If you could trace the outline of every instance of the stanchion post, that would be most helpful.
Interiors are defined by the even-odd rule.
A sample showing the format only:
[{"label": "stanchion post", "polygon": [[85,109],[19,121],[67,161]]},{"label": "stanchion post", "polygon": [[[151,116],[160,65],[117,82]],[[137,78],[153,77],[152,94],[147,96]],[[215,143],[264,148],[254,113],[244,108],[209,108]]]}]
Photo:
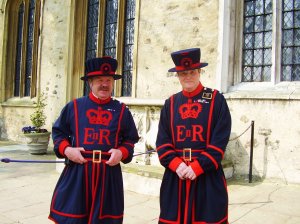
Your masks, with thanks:
[{"label": "stanchion post", "polygon": [[251,124],[251,134],[250,149],[250,158],[249,173],[249,183],[252,183],[252,173],[253,157],[253,150],[254,134],[254,121],[252,121]]}]

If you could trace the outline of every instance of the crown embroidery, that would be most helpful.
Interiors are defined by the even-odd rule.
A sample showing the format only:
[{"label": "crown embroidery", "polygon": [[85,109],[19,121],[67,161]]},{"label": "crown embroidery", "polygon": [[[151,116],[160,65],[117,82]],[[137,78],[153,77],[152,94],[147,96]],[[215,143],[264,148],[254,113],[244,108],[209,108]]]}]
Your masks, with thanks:
[{"label": "crown embroidery", "polygon": [[92,109],[88,110],[86,113],[86,115],[88,119],[90,124],[99,124],[103,125],[108,126],[110,122],[112,119],[112,113],[109,111],[104,110],[100,107],[98,107],[98,110]]},{"label": "crown embroidery", "polygon": [[188,103],[184,104],[179,107],[179,112],[181,116],[182,119],[193,118],[197,118],[199,114],[202,110],[202,105],[197,102],[193,102],[195,103]]}]

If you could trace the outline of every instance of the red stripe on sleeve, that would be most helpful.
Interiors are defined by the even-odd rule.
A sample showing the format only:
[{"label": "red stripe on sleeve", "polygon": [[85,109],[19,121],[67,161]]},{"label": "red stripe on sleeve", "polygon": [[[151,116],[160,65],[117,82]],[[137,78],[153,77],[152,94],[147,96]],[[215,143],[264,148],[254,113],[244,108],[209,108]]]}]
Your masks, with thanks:
[{"label": "red stripe on sleeve", "polygon": [[158,147],[157,147],[156,151],[157,151],[164,147],[171,146],[169,147],[174,148],[172,144],[166,143],[168,144],[164,144]]},{"label": "red stripe on sleeve", "polygon": [[222,159],[224,157],[224,153],[223,150],[213,145],[208,145],[208,148],[211,148],[221,153],[222,155]]},{"label": "red stripe on sleeve", "polygon": [[64,140],[60,143],[59,148],[59,153],[63,156],[65,156],[64,152],[66,148],[66,147],[70,146],[70,143],[66,140]]},{"label": "red stripe on sleeve", "polygon": [[169,168],[174,172],[176,172],[176,170],[181,163],[183,162],[180,158],[176,157],[169,163]]},{"label": "red stripe on sleeve", "polygon": [[190,165],[194,172],[195,172],[196,176],[198,176],[204,173],[204,172],[201,166],[197,160],[196,160],[192,162],[191,161]]},{"label": "red stripe on sleeve", "polygon": [[216,168],[217,170],[218,168],[218,164],[214,158],[209,154],[205,152],[203,152],[200,154],[207,156],[213,163]]},{"label": "red stripe on sleeve", "polygon": [[120,146],[119,149],[122,153],[123,157],[122,155],[122,160],[124,160],[128,157],[129,153],[126,147],[122,146]]}]

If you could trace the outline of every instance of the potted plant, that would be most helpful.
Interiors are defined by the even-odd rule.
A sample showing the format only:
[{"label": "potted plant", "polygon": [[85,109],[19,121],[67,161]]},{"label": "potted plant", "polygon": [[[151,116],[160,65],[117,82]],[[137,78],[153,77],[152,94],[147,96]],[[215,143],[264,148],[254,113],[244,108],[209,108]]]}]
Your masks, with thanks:
[{"label": "potted plant", "polygon": [[46,116],[44,112],[45,106],[47,105],[45,101],[46,101],[46,98],[43,92],[37,97],[37,102],[33,103],[36,105],[34,112],[30,115],[30,119],[32,124],[32,126],[26,126],[22,128],[22,131],[25,137],[28,148],[30,153],[35,155],[46,154],[47,152],[50,136],[51,132],[48,132],[46,128],[42,128],[45,123],[46,119]]}]

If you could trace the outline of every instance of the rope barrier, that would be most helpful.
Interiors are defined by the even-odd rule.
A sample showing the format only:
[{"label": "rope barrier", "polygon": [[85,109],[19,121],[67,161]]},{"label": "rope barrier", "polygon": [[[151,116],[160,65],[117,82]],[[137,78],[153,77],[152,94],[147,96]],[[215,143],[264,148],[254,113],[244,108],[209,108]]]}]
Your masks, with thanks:
[{"label": "rope barrier", "polygon": [[229,141],[233,141],[237,139],[246,133],[252,125],[252,122],[241,134],[233,138],[229,139]]},{"label": "rope barrier", "polygon": [[[53,160],[18,160],[7,158],[3,158],[2,157],[1,162],[6,163],[13,163],[11,162],[18,163],[64,163],[67,161],[57,160],[59,161]],[[154,150],[150,150],[146,152],[135,154],[134,153],[133,157],[138,156],[145,154],[149,154],[149,155],[154,152],[156,152],[156,150],[152,149]]]}]

